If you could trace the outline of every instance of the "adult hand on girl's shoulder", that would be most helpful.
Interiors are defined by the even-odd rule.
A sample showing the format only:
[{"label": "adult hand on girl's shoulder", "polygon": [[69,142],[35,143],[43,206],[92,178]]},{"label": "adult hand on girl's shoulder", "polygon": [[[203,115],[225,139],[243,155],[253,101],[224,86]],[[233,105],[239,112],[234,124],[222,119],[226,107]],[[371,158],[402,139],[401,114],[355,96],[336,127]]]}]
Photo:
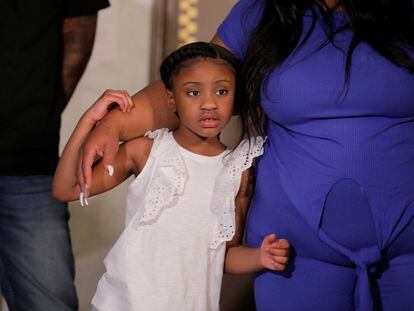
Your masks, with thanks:
[{"label": "adult hand on girl's shoulder", "polygon": [[260,261],[264,268],[271,270],[278,271],[282,271],[285,269],[289,259],[289,255],[290,245],[288,241],[284,239],[277,239],[275,234],[270,234],[263,239],[260,249]]}]

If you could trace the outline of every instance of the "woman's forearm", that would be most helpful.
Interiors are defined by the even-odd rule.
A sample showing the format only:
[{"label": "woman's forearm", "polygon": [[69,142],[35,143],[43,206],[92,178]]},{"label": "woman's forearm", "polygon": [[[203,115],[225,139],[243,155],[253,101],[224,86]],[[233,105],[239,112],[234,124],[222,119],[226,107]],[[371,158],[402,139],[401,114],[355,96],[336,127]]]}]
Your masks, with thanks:
[{"label": "woman's forearm", "polygon": [[63,151],[54,175],[52,191],[55,198],[61,201],[69,201],[76,200],[79,194],[79,190],[77,184],[77,175],[76,177],[78,154],[80,148],[87,136],[96,124],[96,121],[93,120],[84,115],[77,124],[68,142]]},{"label": "woman's forearm", "polygon": [[167,94],[162,82],[158,80],[152,83],[142,90],[137,93],[132,97],[135,107],[130,113],[124,114],[120,111],[116,109],[112,110],[100,123],[95,130],[103,133],[110,132],[118,136],[120,141],[126,141],[138,137],[143,136],[147,131],[165,127],[171,129],[177,128],[178,123],[178,119],[170,107],[168,107]]},{"label": "woman's forearm", "polygon": [[264,268],[260,261],[260,248],[250,248],[243,246],[238,246],[236,247],[230,247],[227,252],[225,262],[225,272],[231,274],[249,274],[257,272]]}]

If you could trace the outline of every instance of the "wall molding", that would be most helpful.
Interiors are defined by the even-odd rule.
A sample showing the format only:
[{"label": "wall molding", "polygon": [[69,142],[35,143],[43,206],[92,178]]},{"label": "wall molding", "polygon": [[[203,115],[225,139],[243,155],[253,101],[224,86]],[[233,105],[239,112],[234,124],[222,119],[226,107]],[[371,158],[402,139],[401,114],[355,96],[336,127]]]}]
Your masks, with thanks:
[{"label": "wall molding", "polygon": [[151,61],[150,76],[150,82],[159,78],[159,67],[165,56],[177,48],[185,44],[193,42],[198,40],[198,32],[199,26],[198,22],[199,12],[199,4],[200,0],[153,0],[154,4],[153,9]]}]

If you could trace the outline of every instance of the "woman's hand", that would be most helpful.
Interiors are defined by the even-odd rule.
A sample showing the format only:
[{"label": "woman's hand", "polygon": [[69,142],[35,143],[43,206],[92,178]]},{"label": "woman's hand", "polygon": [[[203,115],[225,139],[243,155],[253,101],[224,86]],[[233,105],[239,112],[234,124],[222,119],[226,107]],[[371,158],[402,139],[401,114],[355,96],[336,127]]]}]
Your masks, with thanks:
[{"label": "woman's hand", "polygon": [[[118,150],[119,142],[119,136],[109,128],[102,126],[97,126],[89,135],[87,139],[79,150],[77,173],[77,179],[82,191],[81,196],[87,198],[89,194],[88,191],[91,185],[92,167],[94,163],[101,159],[105,170],[112,176],[114,172],[114,168],[112,164]],[[90,108],[84,113],[83,118],[86,118],[95,123],[101,120],[109,111],[113,107],[118,107],[121,112],[130,112],[134,107],[133,100],[127,91],[119,90],[106,90]]]},{"label": "woman's hand", "polygon": [[99,161],[99,162],[111,177],[114,173],[114,168],[113,163],[119,148],[119,137],[115,132],[107,128],[98,125],[89,135],[88,138],[79,149],[77,167],[77,181],[83,194],[82,194],[86,199],[89,195],[89,190],[92,184],[92,169],[94,164]]},{"label": "woman's hand", "polygon": [[98,99],[84,114],[84,116],[96,122],[101,120],[112,108],[117,106],[122,112],[130,112],[134,108],[134,104],[131,97],[127,91],[121,90],[113,90],[107,89]]},{"label": "woman's hand", "polygon": [[275,234],[271,234],[266,236],[263,241],[260,248],[260,262],[263,267],[271,270],[278,271],[282,271],[285,269],[289,259],[289,253],[290,245],[288,241],[284,239],[277,239]]}]

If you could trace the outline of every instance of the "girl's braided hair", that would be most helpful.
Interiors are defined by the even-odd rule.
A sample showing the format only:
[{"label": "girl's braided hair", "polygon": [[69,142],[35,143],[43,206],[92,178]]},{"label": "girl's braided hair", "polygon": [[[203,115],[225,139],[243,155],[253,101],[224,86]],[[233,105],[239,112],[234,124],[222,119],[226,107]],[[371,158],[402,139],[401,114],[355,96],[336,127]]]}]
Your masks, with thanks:
[{"label": "girl's braided hair", "polygon": [[161,78],[167,90],[172,90],[172,78],[178,74],[181,69],[188,66],[201,59],[206,59],[221,60],[228,64],[234,71],[236,75],[236,79],[237,81],[237,76],[240,66],[240,62],[231,52],[224,48],[213,43],[199,42],[186,44],[168,55],[162,63],[160,69]]}]

